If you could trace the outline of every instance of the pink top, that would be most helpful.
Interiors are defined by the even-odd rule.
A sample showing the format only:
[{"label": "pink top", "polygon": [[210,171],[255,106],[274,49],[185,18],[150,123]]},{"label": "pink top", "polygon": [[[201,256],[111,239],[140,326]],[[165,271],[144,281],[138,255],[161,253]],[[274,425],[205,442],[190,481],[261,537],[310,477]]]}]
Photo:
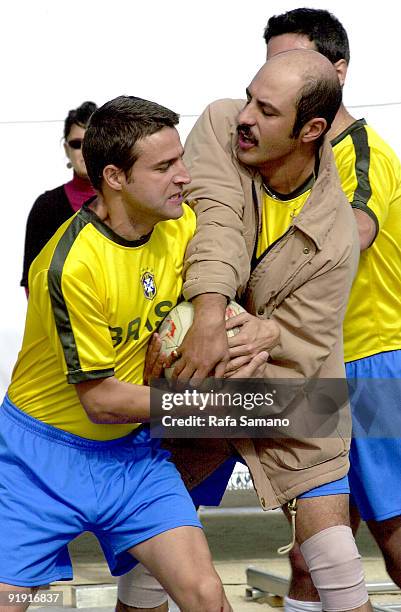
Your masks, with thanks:
[{"label": "pink top", "polygon": [[69,182],[64,185],[64,189],[67,197],[74,212],[78,211],[86,200],[95,195],[95,192],[89,180],[81,178],[74,173],[73,179]]}]

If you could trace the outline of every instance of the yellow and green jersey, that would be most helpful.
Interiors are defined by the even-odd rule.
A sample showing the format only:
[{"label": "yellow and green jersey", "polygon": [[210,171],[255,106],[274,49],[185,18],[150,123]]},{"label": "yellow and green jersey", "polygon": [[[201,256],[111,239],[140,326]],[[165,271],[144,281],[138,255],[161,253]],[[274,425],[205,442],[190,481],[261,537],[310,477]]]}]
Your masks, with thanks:
[{"label": "yellow and green jersey", "polygon": [[[385,351],[401,349],[401,164],[392,150],[363,119],[354,122],[351,126],[332,141],[333,151],[343,189],[352,207],[366,212],[375,222],[377,231],[376,237],[372,245],[361,253],[358,271],[351,292],[344,323],[344,357],[346,362],[362,358]],[[261,257],[266,250],[288,230],[294,217],[298,215],[310,193],[310,186],[306,185],[287,197],[269,190],[265,191],[262,212],[262,228],[257,245],[256,256]]]},{"label": "yellow and green jersey", "polygon": [[122,381],[142,385],[144,362],[147,344],[151,335],[171,308],[175,305],[181,294],[183,263],[186,248],[195,231],[195,214],[184,204],[184,214],[180,219],[164,221],[157,224],[150,235],[136,241],[126,241],[103,223],[86,204],[77,214],[63,224],[34,261],[29,271],[29,286],[30,292],[23,344],[13,374],[8,393],[12,402],[26,413],[53,426],[86,438],[104,440],[124,436],[135,428],[135,424],[110,425],[95,424],[90,421],[76,394],[74,383],[114,376]]},{"label": "yellow and green jersey", "polygon": [[309,196],[314,179],[311,177],[300,187],[290,194],[286,195],[281,194],[265,186],[262,205],[262,222],[256,250],[256,258],[258,259],[280,238],[284,235],[292,223],[293,219],[300,213],[306,201]]},{"label": "yellow and green jersey", "polygon": [[376,238],[371,246],[362,252],[357,275],[353,285],[344,322],[344,343],[345,361],[355,360],[385,351],[401,349],[401,164],[393,151],[363,119],[355,122],[332,142],[333,150],[343,189],[352,207],[363,210],[374,220],[377,230]]}]

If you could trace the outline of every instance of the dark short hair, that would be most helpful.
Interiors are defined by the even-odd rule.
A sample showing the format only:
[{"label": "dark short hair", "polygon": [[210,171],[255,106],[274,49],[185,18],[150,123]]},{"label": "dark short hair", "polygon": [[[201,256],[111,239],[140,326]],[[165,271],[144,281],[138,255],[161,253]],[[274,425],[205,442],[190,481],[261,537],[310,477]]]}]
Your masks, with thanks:
[{"label": "dark short hair", "polygon": [[89,120],[91,116],[96,110],[97,106],[94,102],[90,101],[85,101],[79,106],[75,109],[71,109],[68,114],[64,122],[64,139],[67,140],[68,136],[73,125],[75,124],[83,128],[87,127]]},{"label": "dark short hair", "polygon": [[326,119],[327,125],[325,132],[329,130],[341,104],[342,100],[342,90],[338,79],[334,74],[332,78],[323,76],[317,77],[311,76],[307,76],[296,101],[296,114],[292,134],[294,138],[298,137],[303,126],[309,121],[314,118],[319,117]]},{"label": "dark short hair", "polygon": [[89,178],[95,189],[101,189],[104,168],[111,163],[122,170],[127,176],[138,156],[136,145],[138,141],[159,131],[164,127],[173,127],[178,124],[179,116],[174,112],[156,103],[133,96],[119,96],[100,107],[92,116],[85,134],[83,145],[83,154]]},{"label": "dark short hair", "polygon": [[342,59],[349,63],[350,57],[349,43],[347,34],[343,26],[337,18],[326,10],[306,8],[298,8],[279,15],[273,16],[269,19],[266,27],[264,31],[264,37],[266,44],[274,37],[285,34],[293,33],[307,36],[311,42],[314,42],[317,51],[328,58],[333,64]]}]

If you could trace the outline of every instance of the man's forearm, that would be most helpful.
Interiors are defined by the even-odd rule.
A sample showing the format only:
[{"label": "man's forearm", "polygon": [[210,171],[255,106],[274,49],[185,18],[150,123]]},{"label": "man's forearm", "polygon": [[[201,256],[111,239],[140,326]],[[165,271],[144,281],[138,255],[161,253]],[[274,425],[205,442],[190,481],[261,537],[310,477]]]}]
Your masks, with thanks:
[{"label": "man's forearm", "polygon": [[112,424],[116,424],[145,421],[149,419],[150,411],[150,388],[142,385],[137,385],[121,381],[114,376],[93,381],[86,381],[76,385],[76,390],[80,401],[91,420],[96,423]]},{"label": "man's forearm", "polygon": [[218,325],[225,321],[225,314],[227,303],[227,298],[223,295],[215,293],[207,293],[196,296],[192,301],[194,308],[194,313],[195,321],[203,320],[207,326]]},{"label": "man's forearm", "polygon": [[194,320],[179,349],[179,358],[175,365],[174,374],[180,381],[195,379],[199,381],[210,375],[214,368],[216,377],[222,377],[229,358],[227,336],[225,328],[225,313],[228,299],[223,295],[216,293],[207,293],[196,296],[193,300],[194,310]]}]

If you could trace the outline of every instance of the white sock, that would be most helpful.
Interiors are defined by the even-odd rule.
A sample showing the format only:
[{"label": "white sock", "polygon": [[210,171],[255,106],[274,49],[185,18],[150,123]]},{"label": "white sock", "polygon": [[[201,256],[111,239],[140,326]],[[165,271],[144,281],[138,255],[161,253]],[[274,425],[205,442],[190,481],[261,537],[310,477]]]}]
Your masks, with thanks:
[{"label": "white sock", "polygon": [[322,605],[320,601],[316,602],[295,600],[285,596],[284,601],[284,608],[285,612],[322,612]]}]

